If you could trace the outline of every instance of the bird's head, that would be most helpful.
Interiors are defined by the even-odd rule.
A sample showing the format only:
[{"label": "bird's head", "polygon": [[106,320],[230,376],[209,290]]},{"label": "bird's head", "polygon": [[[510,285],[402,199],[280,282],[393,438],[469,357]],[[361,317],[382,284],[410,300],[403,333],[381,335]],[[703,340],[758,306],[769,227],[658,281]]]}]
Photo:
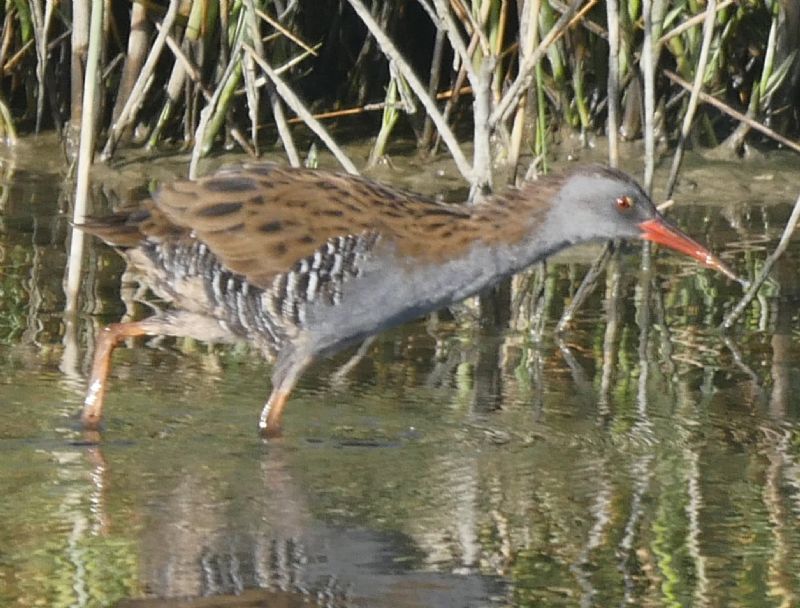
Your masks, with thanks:
[{"label": "bird's head", "polygon": [[569,236],[572,242],[622,238],[626,239],[639,238],[663,245],[693,258],[705,266],[721,272],[730,278],[739,281],[735,274],[717,257],[662,216],[647,195],[635,180],[621,171],[604,166],[598,165],[580,168],[564,179],[561,187],[555,197],[548,220],[549,227]]}]

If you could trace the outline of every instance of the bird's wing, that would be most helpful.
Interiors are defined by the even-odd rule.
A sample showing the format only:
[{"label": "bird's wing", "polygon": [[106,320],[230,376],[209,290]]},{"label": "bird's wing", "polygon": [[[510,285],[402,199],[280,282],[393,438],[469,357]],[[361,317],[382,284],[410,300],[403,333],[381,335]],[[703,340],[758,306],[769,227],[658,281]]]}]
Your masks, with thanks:
[{"label": "bird's wing", "polygon": [[376,234],[381,240],[392,242],[401,254],[414,257],[430,255],[436,232],[446,231],[453,219],[469,217],[469,211],[458,206],[439,203],[429,198],[381,185],[363,178],[337,173],[287,168],[272,164],[262,164],[229,169],[195,181],[178,181],[161,187],[154,195],[155,206],[171,223],[188,230],[207,245],[228,269],[244,276],[254,285],[268,288],[275,276],[290,269],[300,260],[310,257],[333,239],[364,236],[374,243]]}]

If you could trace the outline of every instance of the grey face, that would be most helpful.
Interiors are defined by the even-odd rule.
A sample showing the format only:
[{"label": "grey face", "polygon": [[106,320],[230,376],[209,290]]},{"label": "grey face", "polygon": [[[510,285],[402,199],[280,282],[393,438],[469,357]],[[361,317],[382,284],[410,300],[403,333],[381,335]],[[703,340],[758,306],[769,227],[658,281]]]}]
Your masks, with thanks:
[{"label": "grey face", "polygon": [[567,179],[552,206],[550,221],[572,242],[578,242],[597,239],[624,238],[636,238],[641,236],[640,224],[659,215],[649,198],[634,180],[622,172],[605,167],[590,167],[579,170]]}]

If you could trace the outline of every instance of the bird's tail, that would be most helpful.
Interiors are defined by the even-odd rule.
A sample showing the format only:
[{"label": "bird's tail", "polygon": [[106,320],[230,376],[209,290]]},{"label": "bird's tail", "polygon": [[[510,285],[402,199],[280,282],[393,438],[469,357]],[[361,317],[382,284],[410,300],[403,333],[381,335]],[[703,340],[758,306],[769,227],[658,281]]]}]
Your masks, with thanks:
[{"label": "bird's tail", "polygon": [[81,223],[74,224],[75,228],[98,237],[113,247],[124,249],[138,246],[144,241],[150,239],[158,240],[162,238],[184,234],[186,230],[171,223],[157,207],[148,199],[138,207],[131,209],[122,209],[111,215],[103,217],[88,217]]},{"label": "bird's tail", "polygon": [[144,238],[141,228],[141,224],[150,218],[150,212],[144,208],[128,212],[120,212],[104,217],[88,217],[81,223],[72,224],[75,228],[98,237],[110,245],[120,248],[128,248],[138,246]]}]

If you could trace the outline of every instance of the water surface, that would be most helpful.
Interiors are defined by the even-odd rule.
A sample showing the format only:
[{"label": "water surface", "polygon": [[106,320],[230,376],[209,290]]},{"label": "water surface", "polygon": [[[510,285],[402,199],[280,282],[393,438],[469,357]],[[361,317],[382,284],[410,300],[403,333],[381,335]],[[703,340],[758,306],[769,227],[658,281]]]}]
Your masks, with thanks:
[{"label": "water surface", "polygon": [[[574,251],[517,280],[511,328],[478,328],[473,304],[387,332],[356,361],[352,351],[314,366],[303,378],[286,412],[286,438],[265,444],[255,433],[256,418],[269,389],[269,366],[244,347],[216,347],[176,340],[138,341],[116,352],[102,436],[83,434],[77,418],[96,331],[125,314],[130,288],[119,288],[123,266],[115,252],[95,242],[89,246],[80,320],[72,336],[63,322],[62,282],[68,233],[62,165],[44,152],[54,146],[47,139],[30,141],[3,165],[0,222],[0,605],[21,606],[640,606],[796,606],[800,589],[800,379],[798,363],[797,245],[793,247],[740,325],[727,337],[713,330],[741,293],[738,286],[679,257],[660,251],[643,274],[636,244],[626,249],[560,341],[551,330],[592,260],[591,251]],[[690,158],[672,217],[745,276],[751,275],[777,241],[797,191],[791,159],[774,158],[745,165],[709,164]],[[95,203],[98,209],[126,197],[148,179],[137,164],[100,171]],[[533,331],[539,314],[544,320],[544,332]]]}]

